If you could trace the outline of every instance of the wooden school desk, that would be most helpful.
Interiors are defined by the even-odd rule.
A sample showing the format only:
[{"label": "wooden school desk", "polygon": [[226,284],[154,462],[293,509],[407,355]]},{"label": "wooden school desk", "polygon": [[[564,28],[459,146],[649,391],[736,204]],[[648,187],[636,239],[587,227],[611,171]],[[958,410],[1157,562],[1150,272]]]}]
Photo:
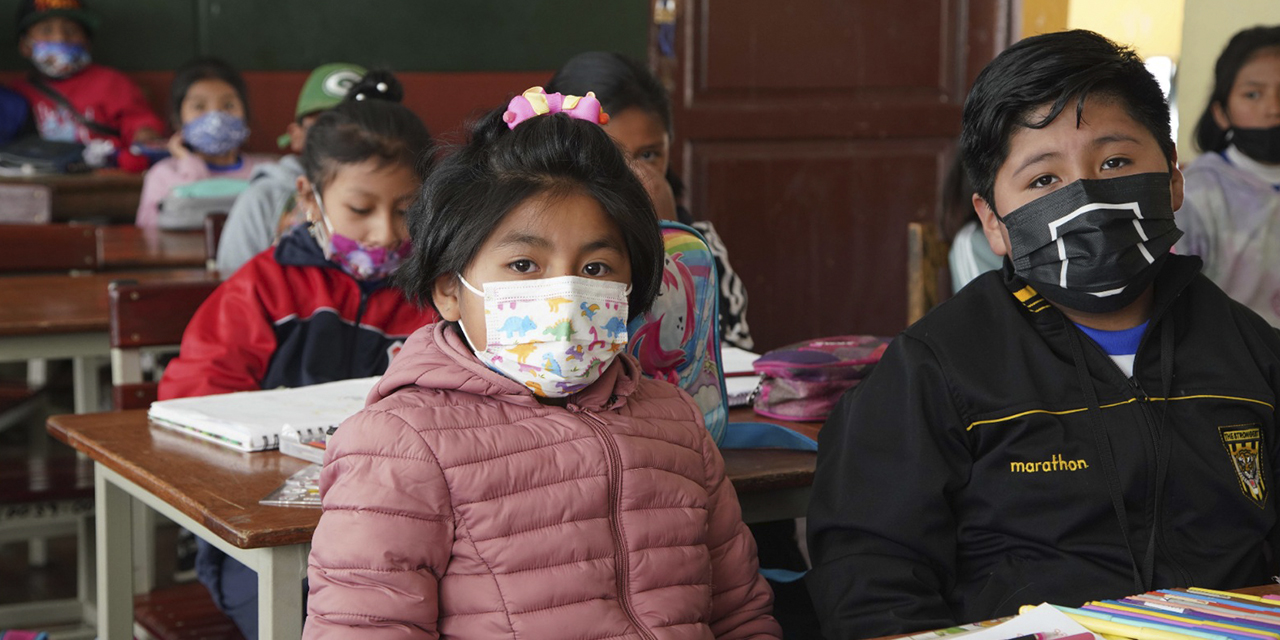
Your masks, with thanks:
[{"label": "wooden school desk", "polygon": [[136,217],[143,181],[143,174],[130,173],[112,169],[106,169],[80,174],[56,175],[0,176],[0,184],[34,184],[50,188],[52,221],[57,222],[84,219],[105,219],[112,222],[132,224]]},{"label": "wooden school desk", "polygon": [[[755,449],[751,450],[722,450],[727,473],[739,495],[744,523],[752,523],[791,519],[805,516],[810,495],[816,463],[816,452],[773,449]],[[765,418],[755,414],[748,406],[730,409],[729,422],[770,422],[787,427],[815,440],[822,422],[808,423],[790,422]]]},{"label": "wooden school desk", "polygon": [[[147,576],[133,576],[134,520],[130,509],[134,499],[160,512],[258,572],[260,636],[263,640],[300,637],[303,617],[301,581],[305,574],[310,538],[322,512],[316,509],[260,506],[257,502],[309,463],[275,452],[243,453],[149,424],[144,410],[120,412],[56,416],[48,419],[49,433],[94,460],[96,529],[98,635],[103,639],[132,638],[133,592],[149,588]],[[726,464],[745,511],[778,514],[776,507],[752,508],[753,501],[773,502],[770,495],[779,492],[792,497],[794,489],[812,480],[814,454],[788,451],[725,451]],[[777,464],[769,462],[769,453],[780,453]]]},{"label": "wooden school desk", "polygon": [[100,270],[202,268],[206,266],[205,234],[203,230],[189,231],[168,231],[156,229],[144,229],[131,225],[105,225],[96,228],[98,262]]},{"label": "wooden school desk", "polygon": [[76,412],[96,411],[98,404],[95,364],[109,355],[108,336],[108,284],[114,279],[151,280],[217,279],[215,275],[202,269],[130,271],[76,275],[59,274],[0,277],[0,361],[21,361],[43,358],[68,358],[73,360],[75,407]]}]

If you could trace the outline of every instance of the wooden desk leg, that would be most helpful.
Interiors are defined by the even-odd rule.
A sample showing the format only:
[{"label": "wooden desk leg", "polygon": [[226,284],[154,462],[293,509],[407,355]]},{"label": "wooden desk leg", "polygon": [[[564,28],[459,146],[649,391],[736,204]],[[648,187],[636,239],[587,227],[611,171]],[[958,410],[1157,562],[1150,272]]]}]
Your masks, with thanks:
[{"label": "wooden desk leg", "polygon": [[131,497],[124,489],[107,480],[103,466],[95,463],[95,499],[98,623],[98,637],[104,640],[131,640],[133,636],[133,590],[131,585],[133,564]]},{"label": "wooden desk leg", "polygon": [[289,545],[262,550],[265,554],[262,563],[257,568],[259,601],[259,640],[293,640],[301,637],[304,611],[302,605],[302,581],[306,574],[308,550],[307,545]]}]

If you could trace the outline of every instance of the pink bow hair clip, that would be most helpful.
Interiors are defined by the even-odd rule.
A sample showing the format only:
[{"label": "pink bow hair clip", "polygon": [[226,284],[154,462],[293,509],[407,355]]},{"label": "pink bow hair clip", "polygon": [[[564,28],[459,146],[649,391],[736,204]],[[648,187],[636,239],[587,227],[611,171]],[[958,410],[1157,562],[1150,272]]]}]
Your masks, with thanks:
[{"label": "pink bow hair clip", "polygon": [[588,121],[602,125],[607,124],[609,117],[602,109],[593,92],[589,92],[584,96],[563,95],[559,93],[547,94],[542,87],[533,87],[510,100],[507,111],[502,115],[510,130],[530,118],[545,114],[563,113],[571,117]]}]

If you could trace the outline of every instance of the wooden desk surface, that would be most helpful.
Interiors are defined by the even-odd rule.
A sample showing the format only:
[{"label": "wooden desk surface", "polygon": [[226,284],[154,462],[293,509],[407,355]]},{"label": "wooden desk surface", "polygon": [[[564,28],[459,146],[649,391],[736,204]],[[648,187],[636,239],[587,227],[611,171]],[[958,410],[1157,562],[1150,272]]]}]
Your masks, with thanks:
[{"label": "wooden desk surface", "polygon": [[0,337],[9,336],[99,331],[104,332],[108,330],[108,285],[114,279],[128,279],[141,281],[158,280],[184,280],[217,279],[216,275],[200,269],[131,271],[69,275],[65,274],[0,277]]},{"label": "wooden desk surface", "polygon": [[171,268],[204,268],[207,259],[203,231],[167,231],[156,229],[144,229],[131,225],[109,225],[96,228],[99,268],[105,270]]},{"label": "wooden desk surface", "polygon": [[[261,506],[257,502],[280,485],[288,477],[309,463],[277,452],[243,453],[149,424],[144,410],[118,412],[51,416],[47,423],[51,435],[151,492],[239,548],[254,548],[308,542],[322,512],[315,509]],[[812,481],[815,453],[773,450],[728,450],[724,452],[728,476],[740,494],[807,486]]]},{"label": "wooden desk surface", "polygon": [[275,452],[243,453],[159,427],[150,427],[144,410],[55,416],[48,419],[48,430],[53,436],[154,494],[237,547],[256,548],[309,542],[321,512],[317,509],[259,506],[258,501],[280,485],[288,476],[306,467],[308,462]]},{"label": "wooden desk surface", "polygon": [[135,220],[143,182],[143,174],[130,173],[112,169],[107,169],[81,174],[59,175],[9,176],[0,177],[0,183],[37,184],[49,186],[51,190],[51,207],[53,221],[58,222],[88,218],[104,218],[117,222],[131,222]]}]

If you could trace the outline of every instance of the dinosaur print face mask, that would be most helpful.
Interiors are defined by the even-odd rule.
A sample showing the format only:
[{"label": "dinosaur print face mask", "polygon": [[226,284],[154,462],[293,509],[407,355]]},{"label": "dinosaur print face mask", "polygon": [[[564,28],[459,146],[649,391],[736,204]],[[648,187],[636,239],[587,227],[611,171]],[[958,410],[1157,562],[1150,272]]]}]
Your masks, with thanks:
[{"label": "dinosaur print face mask", "polygon": [[486,334],[484,342],[478,342],[463,332],[478,358],[495,371],[530,388],[535,395],[550,398],[561,398],[581,390],[597,380],[627,343],[628,298],[630,286],[622,283],[571,276],[531,280],[486,282],[482,292],[458,276],[469,291],[484,298]]}]

